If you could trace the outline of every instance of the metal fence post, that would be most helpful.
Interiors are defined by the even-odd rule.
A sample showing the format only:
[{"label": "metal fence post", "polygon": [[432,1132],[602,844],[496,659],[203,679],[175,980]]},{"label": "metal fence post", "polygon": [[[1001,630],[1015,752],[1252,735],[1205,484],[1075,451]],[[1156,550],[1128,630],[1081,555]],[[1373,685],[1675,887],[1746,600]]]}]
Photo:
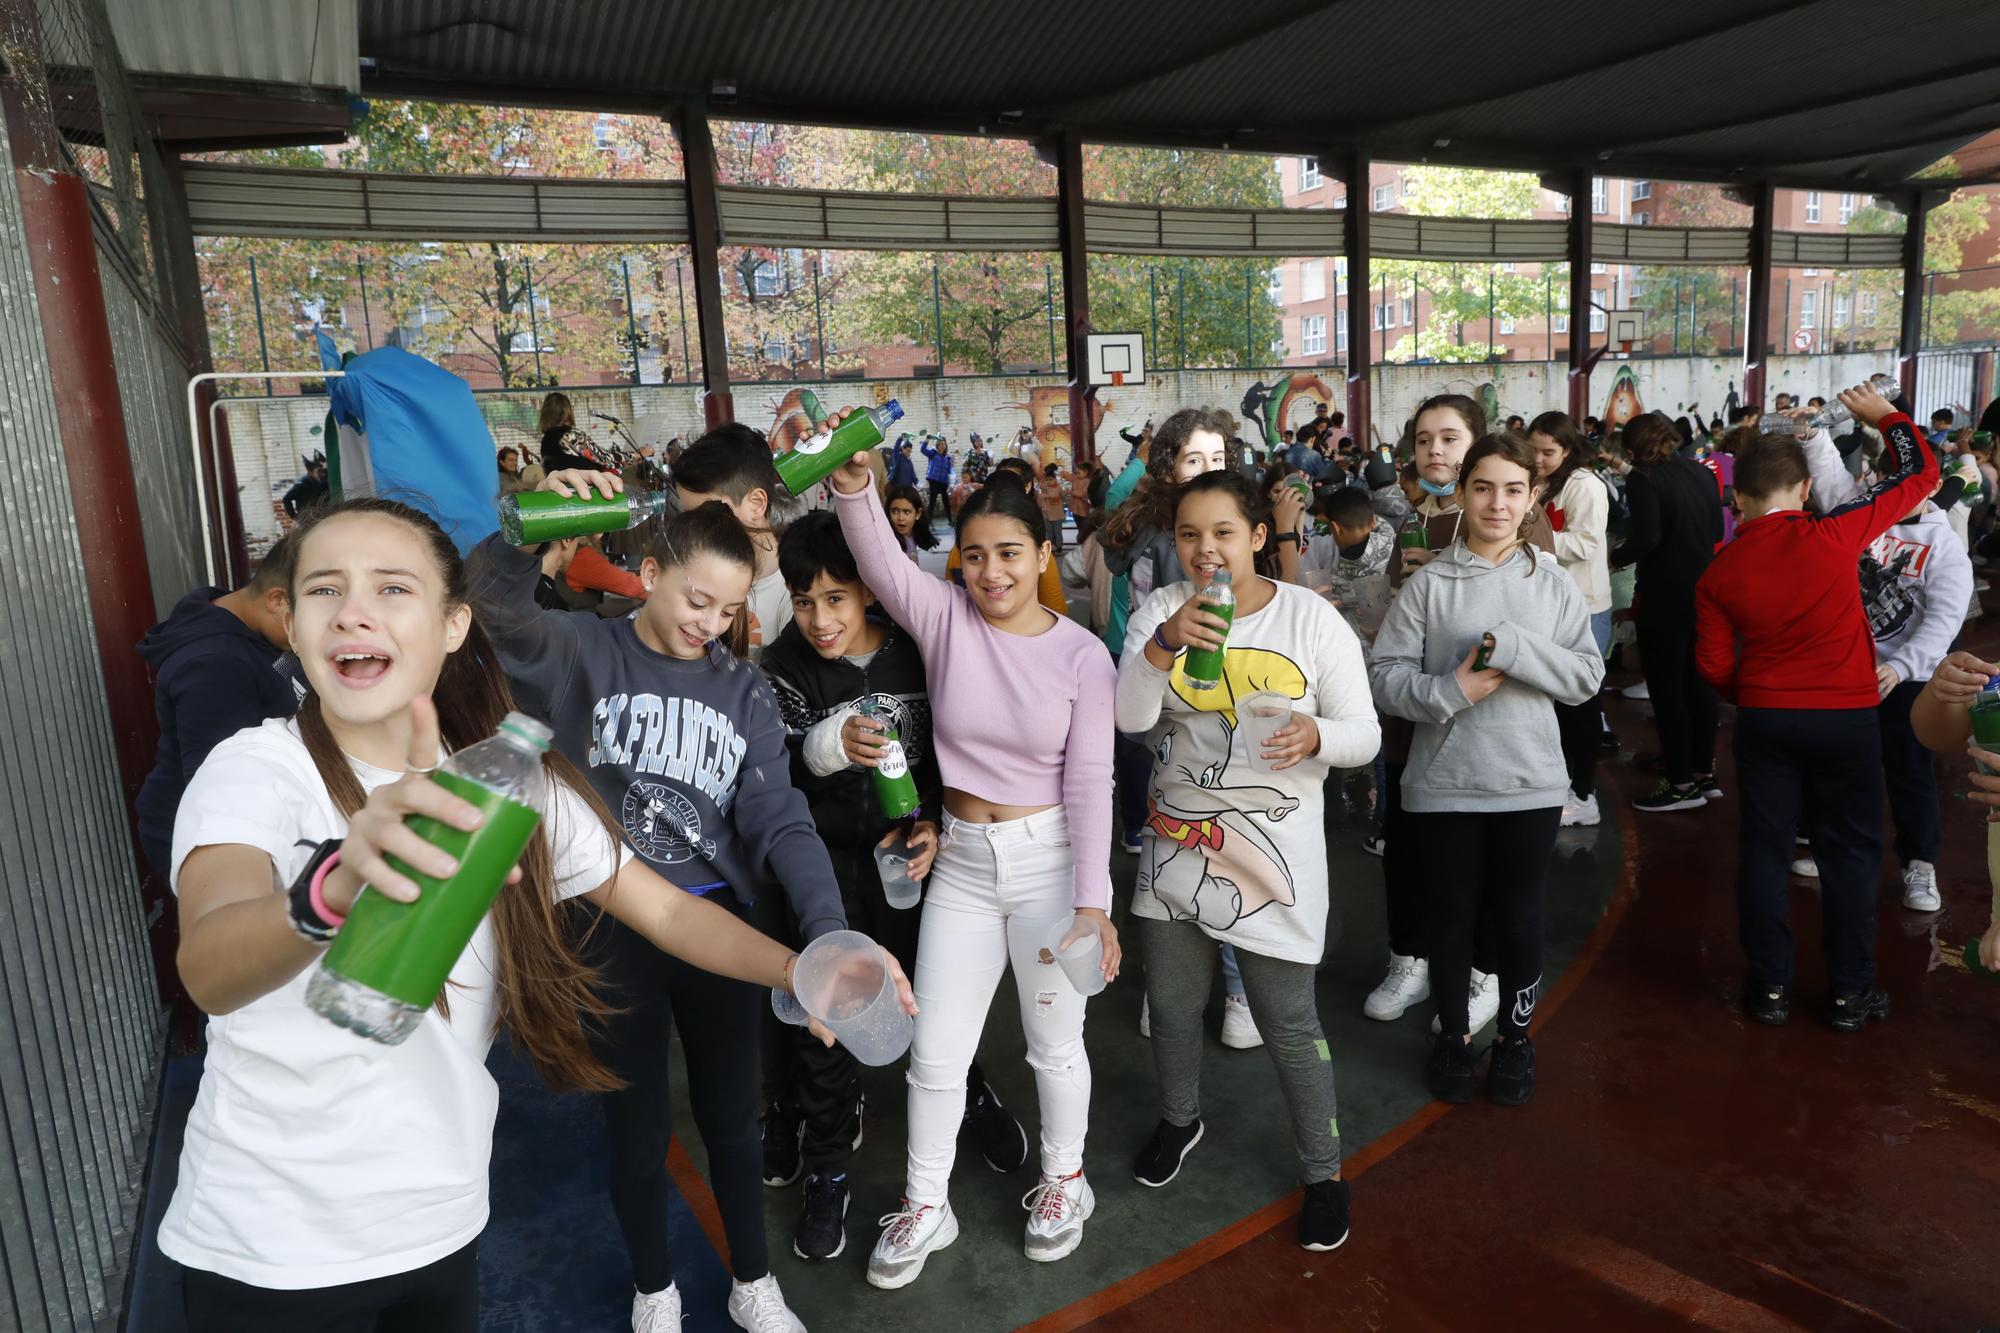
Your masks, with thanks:
[{"label": "metal fence post", "polygon": [[373,347],[372,330],[372,320],[369,306],[366,283],[365,263],[357,253],[355,261],[364,319],[364,334],[369,348]]},{"label": "metal fence post", "polygon": [[827,378],[825,339],[820,277],[821,264],[823,253],[815,251],[813,263],[813,284],[816,336],[820,378],[823,383]]},{"label": "metal fence post", "polygon": [[249,259],[249,263],[253,294],[253,308],[255,313],[260,355],[263,370],[269,372],[270,366],[264,320],[261,308],[261,292],[257,268],[256,258],[253,254]]},{"label": "metal fence post", "polygon": [[676,279],[684,357],[684,372],[687,382],[693,383],[691,359],[691,344],[688,337],[686,296],[683,280],[682,259],[676,256],[675,263]]},{"label": "metal fence post", "polygon": [[536,383],[538,388],[546,383],[542,359],[542,350],[539,336],[538,317],[532,273],[531,260],[524,254],[523,259],[524,283],[526,290],[531,322],[531,339],[534,347]]},{"label": "metal fence post", "polygon": [[[629,262],[624,256],[620,259],[628,321],[628,337],[632,351],[633,363],[633,382],[635,386],[642,383],[642,374],[640,366],[640,353],[636,330],[636,319],[633,304]],[[531,298],[530,307],[532,316],[533,306]],[[539,359],[539,344],[537,340]]]},{"label": "metal fence post", "polygon": [[936,341],[937,373],[941,379],[945,373],[941,311],[941,282],[937,262],[933,260],[933,280],[934,326]]}]

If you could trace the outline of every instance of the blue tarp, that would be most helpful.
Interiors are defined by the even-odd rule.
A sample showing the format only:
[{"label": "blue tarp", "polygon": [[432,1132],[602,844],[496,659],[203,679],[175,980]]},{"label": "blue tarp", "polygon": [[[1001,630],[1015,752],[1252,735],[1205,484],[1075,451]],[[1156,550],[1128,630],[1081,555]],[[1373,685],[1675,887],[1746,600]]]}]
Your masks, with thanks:
[{"label": "blue tarp", "polygon": [[[498,479],[493,438],[468,384],[450,372],[399,347],[382,347],[347,360],[345,377],[328,381],[334,415],[342,427],[343,476],[357,479],[373,475],[372,494],[411,504],[435,516],[463,553],[497,528]],[[319,336],[323,365],[332,343],[323,330]],[[365,460],[349,457],[355,444],[365,451]]]}]

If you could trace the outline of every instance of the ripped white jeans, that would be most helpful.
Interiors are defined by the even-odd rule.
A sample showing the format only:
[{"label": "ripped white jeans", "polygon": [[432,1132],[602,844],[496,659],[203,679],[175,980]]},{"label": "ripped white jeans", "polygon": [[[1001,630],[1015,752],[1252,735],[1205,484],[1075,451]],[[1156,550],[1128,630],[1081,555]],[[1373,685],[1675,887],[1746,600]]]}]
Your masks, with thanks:
[{"label": "ripped white jeans", "polygon": [[1081,1170],[1092,1080],[1083,1041],[1085,1000],[1058,966],[1039,962],[1038,954],[1051,927],[1073,911],[1074,873],[1065,811],[1059,805],[1021,820],[975,825],[944,815],[940,851],[926,892],[913,982],[918,1005],[909,1069],[907,1198],[915,1205],[945,1203],[965,1106],[966,1077],[1001,975],[1012,962],[1030,1066],[1035,1070],[1040,1106],[1042,1171],[1055,1177]]}]

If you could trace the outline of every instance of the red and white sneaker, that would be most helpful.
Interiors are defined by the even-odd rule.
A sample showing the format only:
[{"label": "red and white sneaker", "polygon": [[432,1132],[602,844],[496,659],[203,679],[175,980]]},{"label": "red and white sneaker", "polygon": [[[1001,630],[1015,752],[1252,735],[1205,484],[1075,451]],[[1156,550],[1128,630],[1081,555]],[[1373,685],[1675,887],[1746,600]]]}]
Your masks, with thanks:
[{"label": "red and white sneaker", "polygon": [[1080,1244],[1084,1223],[1094,1210],[1094,1195],[1081,1171],[1058,1180],[1045,1177],[1023,1197],[1022,1204],[1030,1213],[1023,1247],[1027,1258],[1040,1262],[1053,1262],[1068,1257]]},{"label": "red and white sneaker", "polygon": [[958,1238],[959,1227],[948,1203],[936,1205],[913,1205],[905,1198],[900,1210],[881,1217],[877,1223],[885,1228],[869,1259],[867,1277],[869,1284],[884,1289],[896,1289],[909,1284],[919,1276],[929,1253],[948,1247]]}]

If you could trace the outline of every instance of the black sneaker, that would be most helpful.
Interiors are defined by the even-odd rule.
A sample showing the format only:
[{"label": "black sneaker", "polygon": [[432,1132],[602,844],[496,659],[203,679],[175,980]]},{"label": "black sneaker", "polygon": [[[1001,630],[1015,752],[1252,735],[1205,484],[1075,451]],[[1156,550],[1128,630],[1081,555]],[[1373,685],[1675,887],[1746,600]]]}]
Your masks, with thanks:
[{"label": "black sneaker", "polygon": [[1719,800],[1724,798],[1725,792],[1720,788],[1714,773],[1710,772],[1694,774],[1691,786],[1702,795],[1705,800]]},{"label": "black sneaker", "polygon": [[982,1154],[989,1166],[997,1172],[1009,1173],[1019,1169],[1027,1162],[1028,1142],[1024,1131],[1017,1119],[1007,1110],[987,1082],[968,1085],[964,1124],[971,1129]]},{"label": "black sneaker", "polygon": [[1789,987],[1750,980],[1745,982],[1742,998],[1743,1010],[1752,1020],[1770,1026],[1780,1026],[1787,1023],[1789,1016]]},{"label": "black sneaker", "polygon": [[812,1173],[805,1176],[804,1202],[793,1243],[794,1252],[800,1258],[811,1261],[825,1261],[838,1257],[845,1248],[844,1221],[850,1201],[845,1177],[830,1177]]},{"label": "black sneaker", "polygon": [[1428,1068],[1428,1085],[1433,1097],[1450,1104],[1465,1104],[1473,1099],[1476,1089],[1476,1067],[1479,1053],[1470,1043],[1457,1036],[1439,1033],[1435,1038]]},{"label": "black sneaker", "polygon": [[1862,990],[1834,996],[1828,1010],[1827,1021],[1834,1030],[1844,1032],[1859,1032],[1870,1022],[1886,1020],[1889,1014],[1889,1000],[1885,992],[1875,985],[1871,984]]},{"label": "black sneaker", "polygon": [[1534,1052],[1531,1040],[1525,1034],[1494,1041],[1490,1048],[1491,1056],[1485,1086],[1486,1098],[1495,1105],[1513,1107],[1524,1105],[1532,1097],[1534,1078]]},{"label": "black sneaker", "polygon": [[1662,779],[1651,792],[1632,801],[1633,806],[1637,811],[1652,813],[1678,811],[1703,807],[1707,800],[1695,785],[1680,786],[1667,779]]},{"label": "black sneaker", "polygon": [[1186,1127],[1176,1127],[1163,1119],[1158,1124],[1147,1144],[1136,1157],[1133,1172],[1139,1183],[1151,1187],[1161,1187],[1171,1182],[1177,1175],[1187,1155],[1204,1135],[1204,1123],[1198,1119]]},{"label": "black sneaker", "polygon": [[770,1105],[760,1123],[763,1154],[763,1181],[769,1187],[786,1187],[797,1181],[803,1169],[801,1149],[803,1129],[802,1122],[776,1105]]},{"label": "black sneaker", "polygon": [[1345,1180],[1327,1180],[1305,1186],[1298,1232],[1300,1246],[1308,1250],[1325,1252],[1337,1249],[1349,1236],[1349,1188]]}]

